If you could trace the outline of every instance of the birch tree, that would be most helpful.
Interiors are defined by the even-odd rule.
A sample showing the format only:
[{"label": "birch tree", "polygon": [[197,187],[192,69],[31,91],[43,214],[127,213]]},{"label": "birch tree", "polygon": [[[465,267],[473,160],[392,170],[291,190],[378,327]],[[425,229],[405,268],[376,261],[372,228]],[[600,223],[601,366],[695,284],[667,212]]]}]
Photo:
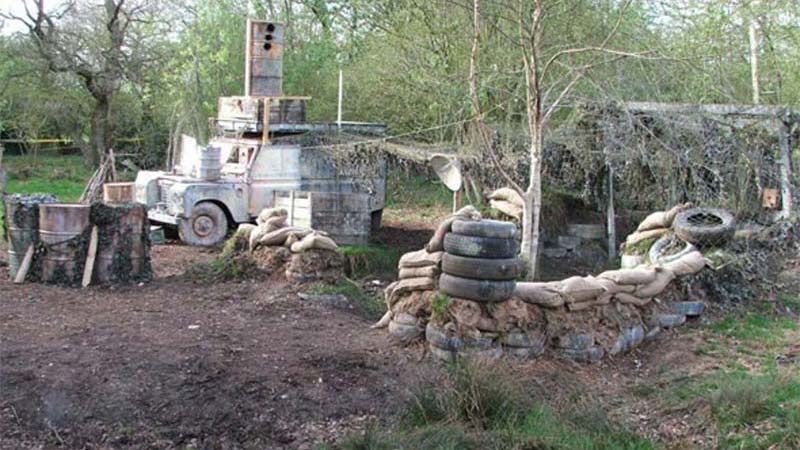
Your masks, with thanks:
[{"label": "birch tree", "polygon": [[[485,121],[479,96],[479,79],[478,56],[481,44],[483,14],[481,0],[473,0],[473,34],[469,75],[470,96],[481,142],[500,175],[523,199],[522,236],[521,252],[528,265],[528,278],[537,278],[542,200],[542,168],[545,130],[548,123],[575,88],[593,68],[605,64],[610,64],[629,57],[654,58],[652,51],[630,51],[614,48],[612,43],[622,24],[631,1],[627,0],[620,3],[613,25],[599,42],[572,47],[560,45],[548,46],[545,31],[545,25],[552,5],[557,5],[565,11],[564,5],[569,2],[554,0],[520,0],[514,7],[500,1],[492,5],[496,11],[493,23],[511,23],[515,32],[507,37],[517,50],[521,61],[524,81],[526,123],[530,141],[528,155],[530,166],[527,185],[521,185],[500,165],[498,151],[493,142],[491,132]],[[580,8],[584,4],[576,1],[573,7]]]}]

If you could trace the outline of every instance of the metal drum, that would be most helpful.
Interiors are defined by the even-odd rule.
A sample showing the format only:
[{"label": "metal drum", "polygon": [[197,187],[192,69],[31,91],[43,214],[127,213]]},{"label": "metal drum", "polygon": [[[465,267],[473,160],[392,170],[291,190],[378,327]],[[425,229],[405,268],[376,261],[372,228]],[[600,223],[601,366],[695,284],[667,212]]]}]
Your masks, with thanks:
[{"label": "metal drum", "polygon": [[93,283],[102,284],[113,282],[125,282],[135,280],[143,271],[145,267],[146,243],[144,233],[150,230],[146,224],[146,213],[143,205],[129,203],[124,205],[95,205],[93,212],[94,221],[98,228],[98,247],[92,279]]},{"label": "metal drum", "polygon": [[9,274],[12,280],[15,276],[29,246],[35,244],[38,239],[39,203],[53,203],[57,200],[52,195],[37,195],[33,196],[15,195],[4,196],[4,211],[7,228],[7,235],[9,263]]},{"label": "metal drum", "polygon": [[103,186],[103,200],[105,203],[116,204],[122,203],[123,204],[134,202],[134,195],[135,183],[131,182],[114,182],[112,183],[105,183]]},{"label": "metal drum", "polygon": [[70,284],[79,281],[83,270],[83,264],[78,263],[85,255],[77,253],[87,251],[85,243],[76,242],[75,238],[83,233],[89,227],[90,219],[90,209],[89,205],[54,203],[39,205],[39,239],[46,247],[42,263],[42,281],[63,284]]},{"label": "metal drum", "polygon": [[209,146],[201,150],[199,164],[197,168],[197,177],[203,180],[212,181],[218,180],[220,178],[222,165],[221,158],[221,148],[219,147]]}]

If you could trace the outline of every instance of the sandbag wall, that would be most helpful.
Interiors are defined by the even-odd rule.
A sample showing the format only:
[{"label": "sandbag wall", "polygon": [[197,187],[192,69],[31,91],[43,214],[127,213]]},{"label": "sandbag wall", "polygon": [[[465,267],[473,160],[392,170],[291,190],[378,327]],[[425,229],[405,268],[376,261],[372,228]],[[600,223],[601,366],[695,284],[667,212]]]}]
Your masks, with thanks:
[{"label": "sandbag wall", "polygon": [[[547,348],[567,358],[584,362],[596,361],[607,355],[614,355],[630,351],[649,337],[654,337],[664,329],[681,325],[689,317],[702,314],[705,304],[689,301],[670,304],[654,301],[675,278],[696,273],[705,267],[705,260],[700,251],[690,246],[660,259],[656,264],[604,272],[596,276],[574,277],[552,282],[511,282],[512,290],[506,295],[497,293],[499,285],[490,284],[486,278],[497,278],[498,258],[471,265],[463,258],[473,258],[486,248],[491,248],[495,257],[508,255],[498,250],[498,243],[484,236],[468,245],[469,238],[448,238],[455,229],[494,229],[495,225],[482,226],[479,214],[469,206],[442,223],[425,249],[404,255],[400,261],[400,280],[388,286],[385,293],[388,312],[375,327],[387,326],[392,336],[402,343],[425,339],[432,354],[440,359],[451,359],[460,354],[480,354],[494,357],[505,354],[523,358],[537,357]],[[515,259],[509,258],[504,274],[518,273]],[[460,276],[484,277],[483,281],[451,281]],[[510,280],[494,280],[502,284]],[[496,245],[476,245],[491,242]]]},{"label": "sandbag wall", "polygon": [[291,226],[287,225],[288,211],[283,208],[268,208],[261,211],[256,220],[256,224],[241,224],[233,236],[231,252],[253,257],[257,266],[267,275],[282,270],[289,281],[300,283],[322,280],[327,281],[335,281],[343,276],[344,264],[344,257],[337,252],[338,245],[326,232],[318,231],[307,227]]}]

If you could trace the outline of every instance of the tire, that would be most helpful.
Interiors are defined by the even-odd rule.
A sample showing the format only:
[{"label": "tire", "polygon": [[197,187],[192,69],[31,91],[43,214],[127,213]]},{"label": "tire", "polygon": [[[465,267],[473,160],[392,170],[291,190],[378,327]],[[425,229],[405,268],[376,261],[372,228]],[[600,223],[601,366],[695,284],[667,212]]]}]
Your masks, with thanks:
[{"label": "tire", "polygon": [[430,345],[446,351],[456,352],[464,346],[464,341],[460,338],[456,336],[448,336],[445,331],[429,322],[425,330],[425,339]]},{"label": "tire", "polygon": [[522,270],[522,262],[519,258],[501,259],[489,259],[464,257],[447,253],[444,253],[442,260],[442,272],[464,278],[491,280],[512,280],[518,277]]},{"label": "tire", "polygon": [[574,350],[578,351],[587,350],[593,346],[595,342],[595,340],[593,336],[586,334],[573,334],[569,335],[557,336],[553,338],[553,343],[556,347],[569,350]]},{"label": "tire", "polygon": [[685,241],[700,246],[718,246],[723,244],[732,238],[735,231],[735,220],[732,214],[724,210],[715,208],[693,208],[677,214],[673,226],[676,235]]},{"label": "tire", "polygon": [[459,220],[455,220],[452,225],[452,231],[455,233],[468,236],[487,237],[507,239],[512,239],[516,237],[517,233],[517,228],[515,224],[508,222],[486,219],[477,221]]},{"label": "tire", "polygon": [[499,259],[513,258],[517,255],[519,248],[517,241],[513,239],[471,236],[462,235],[454,233],[447,233],[444,239],[444,248],[447,253],[468,257],[478,258]]},{"label": "tire", "polygon": [[600,361],[606,353],[603,348],[599,346],[592,346],[588,348],[579,350],[573,349],[565,349],[561,350],[561,354],[565,357],[576,362],[587,363],[592,363]]},{"label": "tire", "polygon": [[513,294],[515,286],[515,281],[509,281],[478,280],[459,277],[443,273],[439,279],[439,290],[451,296],[459,298],[473,300],[479,302],[499,302],[509,299]]},{"label": "tire", "polygon": [[664,248],[671,243],[674,236],[667,235],[658,239],[651,247],[649,251],[649,259],[652,264],[666,264],[677,260],[689,253],[696,250],[696,248],[693,244],[686,242],[684,247],[680,251],[668,255],[664,253]]},{"label": "tire", "polygon": [[659,314],[656,318],[658,325],[662,328],[669,329],[677,327],[683,325],[686,321],[686,316],[682,314]]},{"label": "tire", "polygon": [[190,245],[201,246],[213,246],[223,241],[228,233],[228,223],[227,218],[223,210],[215,204],[210,202],[200,202],[193,207],[190,217],[184,220],[181,220],[178,227],[179,235],[182,241]]},{"label": "tire", "polygon": [[674,307],[676,314],[680,314],[684,315],[688,317],[696,317],[702,315],[705,310],[706,306],[702,301],[684,301],[680,302],[677,302]]}]

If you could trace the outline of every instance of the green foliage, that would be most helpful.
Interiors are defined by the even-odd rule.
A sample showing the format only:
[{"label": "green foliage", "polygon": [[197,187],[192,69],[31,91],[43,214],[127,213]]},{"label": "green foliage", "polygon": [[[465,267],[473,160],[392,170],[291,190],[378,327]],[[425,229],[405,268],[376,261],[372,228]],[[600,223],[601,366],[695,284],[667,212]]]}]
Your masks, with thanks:
[{"label": "green foliage", "polygon": [[349,277],[358,279],[373,276],[395,276],[398,262],[401,255],[399,250],[376,244],[370,244],[366,245],[361,245],[341,246],[337,251],[345,257],[345,269],[346,273]]},{"label": "green foliage", "polygon": [[647,254],[652,246],[659,238],[657,237],[653,237],[644,239],[632,245],[625,245],[625,254],[634,255],[647,255]]},{"label": "green foliage", "polygon": [[437,292],[431,299],[431,322],[442,325],[446,323],[449,319],[448,313],[449,297],[445,294],[441,292]]},{"label": "green foliage", "polygon": [[452,194],[437,178],[414,173],[407,173],[401,170],[388,170],[386,184],[386,206],[393,207],[410,207],[419,208],[440,207],[448,208],[452,203]]}]

